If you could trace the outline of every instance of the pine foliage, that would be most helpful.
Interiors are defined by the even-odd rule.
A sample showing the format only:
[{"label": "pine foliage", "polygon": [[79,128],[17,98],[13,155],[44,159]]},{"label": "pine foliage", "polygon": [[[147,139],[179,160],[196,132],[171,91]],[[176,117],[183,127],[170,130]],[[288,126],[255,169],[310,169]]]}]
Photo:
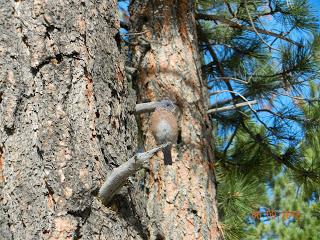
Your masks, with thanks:
[{"label": "pine foliage", "polygon": [[[259,239],[258,237],[285,239],[276,229],[282,227],[274,223],[267,226],[262,223],[249,231],[247,226],[249,214],[263,206],[269,206],[267,190],[272,189],[276,193],[285,189],[291,193],[292,189],[299,189],[301,208],[310,208],[307,201],[313,194],[319,194],[320,179],[319,158],[319,120],[320,109],[315,110],[319,104],[319,92],[315,84],[310,88],[309,82],[319,79],[319,38],[317,21],[307,0],[272,0],[268,1],[236,0],[223,0],[207,1],[197,1],[198,36],[203,57],[203,72],[208,84],[211,108],[219,108],[255,100],[259,103],[224,112],[213,113],[211,117],[214,129],[217,166],[216,171],[218,183],[217,189],[220,217],[223,224],[226,239]],[[290,210],[299,205],[286,205],[281,196],[278,200],[280,208]],[[301,236],[309,227],[303,225],[295,236]],[[279,189],[281,178],[283,183]],[[312,238],[295,238],[299,239],[314,239]]]}]

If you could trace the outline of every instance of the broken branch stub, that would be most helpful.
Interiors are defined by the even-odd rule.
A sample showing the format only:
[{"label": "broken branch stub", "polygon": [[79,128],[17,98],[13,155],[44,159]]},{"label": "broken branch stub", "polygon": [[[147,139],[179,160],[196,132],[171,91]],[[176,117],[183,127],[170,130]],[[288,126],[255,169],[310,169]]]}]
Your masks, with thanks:
[{"label": "broken branch stub", "polygon": [[167,143],[159,146],[146,152],[136,154],[126,162],[114,169],[111,173],[106,179],[99,191],[99,197],[104,204],[108,204],[112,199],[115,194],[120,190],[122,186],[124,186],[128,178],[143,167],[143,166],[149,162],[150,158],[154,156],[156,152],[169,145],[171,143]]}]

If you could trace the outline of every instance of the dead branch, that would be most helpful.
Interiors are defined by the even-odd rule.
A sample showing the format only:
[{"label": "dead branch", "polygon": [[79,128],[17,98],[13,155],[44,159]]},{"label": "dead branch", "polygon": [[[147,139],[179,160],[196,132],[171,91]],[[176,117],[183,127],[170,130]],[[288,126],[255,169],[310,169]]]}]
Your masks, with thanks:
[{"label": "dead branch", "polygon": [[106,179],[99,191],[99,197],[104,204],[108,204],[112,200],[113,196],[117,193],[126,182],[128,178],[136,172],[144,167],[148,163],[150,158],[154,156],[156,152],[157,152],[171,143],[166,143],[148,151],[143,153],[138,153],[131,158],[129,160],[113,170],[111,173]]},{"label": "dead branch", "polygon": [[219,108],[217,108],[211,109],[207,111],[207,114],[217,113],[219,112],[223,112],[236,109],[244,106],[249,106],[251,110],[256,111],[252,109],[252,105],[254,105],[258,103],[257,99],[252,101],[247,101],[245,102],[232,105]]},{"label": "dead branch", "polygon": [[159,102],[148,102],[146,103],[140,103],[136,105],[135,109],[135,113],[138,114],[150,112],[154,111]]}]

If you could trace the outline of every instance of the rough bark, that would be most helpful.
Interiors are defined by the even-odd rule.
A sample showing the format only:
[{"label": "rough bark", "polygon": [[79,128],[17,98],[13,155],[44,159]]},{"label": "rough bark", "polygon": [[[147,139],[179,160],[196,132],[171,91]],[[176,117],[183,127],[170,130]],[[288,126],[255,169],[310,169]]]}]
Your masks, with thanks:
[{"label": "rough bark", "polygon": [[[206,113],[208,108],[206,86],[201,79],[201,72],[193,5],[195,1],[187,0],[176,1],[168,0],[138,1],[131,1],[130,9],[132,33],[130,41],[134,43],[132,49],[133,53],[132,66],[138,69],[135,80],[138,96],[138,102],[149,101],[157,101],[168,97],[176,102],[179,110],[177,114],[180,132],[178,143],[173,149],[173,166],[164,166],[162,152],[151,160],[150,172],[137,182],[143,186],[144,193],[139,192],[135,187],[135,195],[141,198],[135,197],[138,213],[142,217],[144,227],[149,233],[150,239],[218,239],[220,235],[219,230],[215,193],[215,184],[213,166],[213,160],[210,137],[211,133]],[[156,145],[149,129],[149,114],[140,114],[141,139],[147,149]]]},{"label": "rough bark", "polygon": [[105,176],[111,169],[132,156],[135,144],[136,124],[133,116],[135,100],[129,90],[123,72],[123,65],[117,45],[119,23],[117,19],[117,4],[115,0],[91,1],[87,0],[77,1],[43,1],[39,0],[27,1],[18,0],[14,1],[0,0],[0,185],[0,239],[141,239],[140,230],[127,197],[123,197],[120,205],[115,202],[113,210],[102,205],[96,196]]}]

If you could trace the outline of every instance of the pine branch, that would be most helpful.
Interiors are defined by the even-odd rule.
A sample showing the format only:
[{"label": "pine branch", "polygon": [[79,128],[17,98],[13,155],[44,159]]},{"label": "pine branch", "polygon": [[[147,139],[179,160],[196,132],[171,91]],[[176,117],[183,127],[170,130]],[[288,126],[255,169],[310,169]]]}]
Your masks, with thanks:
[{"label": "pine branch", "polygon": [[306,98],[302,97],[292,96],[288,94],[282,93],[272,92],[272,94],[274,94],[278,96],[285,96],[294,100],[300,101],[304,101],[310,103],[316,102],[320,102],[320,98]]},{"label": "pine branch", "polygon": [[[245,30],[253,32],[255,32],[254,28],[253,27],[249,27],[238,23],[225,18],[221,16],[215,15],[210,15],[201,13],[197,13],[196,15],[196,19],[200,20],[213,21],[218,21],[227,25],[233,28]],[[275,37],[286,41],[299,47],[303,47],[303,45],[295,41],[280,34],[275,33],[270,31],[259,28],[256,28],[256,31],[262,34],[263,34]]]},{"label": "pine branch", "polygon": [[280,51],[278,49],[274,48],[265,41],[264,39],[259,33],[256,27],[255,26],[249,10],[248,8],[247,1],[245,0],[244,2],[246,11],[248,15],[251,25],[254,31],[261,40],[262,42],[268,46],[268,48],[276,51]]},{"label": "pine branch", "polygon": [[267,153],[279,163],[284,165],[295,172],[300,174],[306,177],[309,177],[313,179],[318,182],[320,182],[320,175],[317,173],[313,171],[308,171],[304,169],[301,169],[295,166],[287,159],[283,156],[279,156],[273,152],[270,148],[268,144],[265,143],[259,134],[256,134],[251,131],[242,120],[241,126],[242,125],[243,128],[256,142],[260,144]]},{"label": "pine branch", "polygon": [[229,4],[227,0],[224,0],[225,5],[226,5],[228,10],[232,17],[236,17],[236,16],[232,9],[230,4]]},{"label": "pine branch", "polygon": [[283,120],[286,119],[294,121],[298,121],[299,122],[303,121],[303,119],[299,119],[293,116],[285,116],[281,113],[277,113],[269,109],[257,109],[256,112],[267,112],[276,117],[278,117]]},{"label": "pine branch", "polygon": [[[212,46],[209,45],[208,48],[208,50],[210,54],[214,60],[217,66],[219,72],[222,77],[222,78],[228,89],[229,90],[232,97],[233,99],[237,96],[233,93],[233,89],[231,85],[229,80],[226,78],[225,78],[226,76],[224,72],[224,69],[219,60],[217,55],[213,49]],[[206,35],[201,28],[200,26],[199,29],[200,33],[204,40],[208,45],[209,41]]]},{"label": "pine branch", "polygon": [[230,139],[223,152],[224,154],[225,155],[226,155],[228,150],[232,143],[238,131],[240,124],[239,122],[236,126],[236,127]]}]

